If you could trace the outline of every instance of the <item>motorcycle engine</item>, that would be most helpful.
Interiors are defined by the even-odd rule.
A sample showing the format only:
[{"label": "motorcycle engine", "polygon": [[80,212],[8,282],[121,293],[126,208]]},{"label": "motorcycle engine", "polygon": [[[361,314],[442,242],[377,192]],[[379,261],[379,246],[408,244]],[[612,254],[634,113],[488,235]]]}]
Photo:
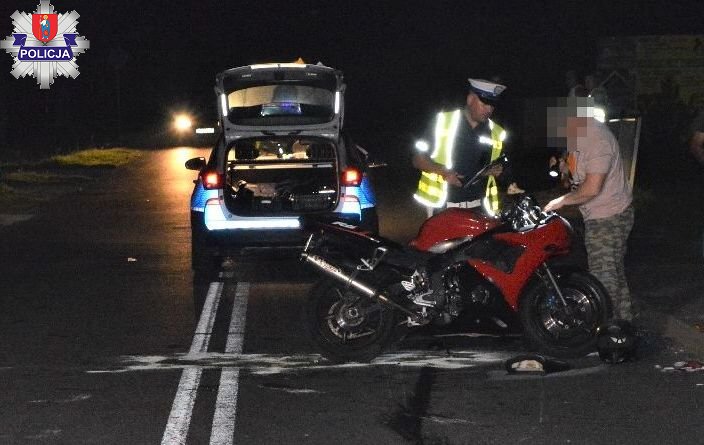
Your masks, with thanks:
[{"label": "motorcycle engine", "polygon": [[445,297],[446,306],[445,309],[451,316],[456,317],[459,315],[464,308],[463,289],[467,289],[463,284],[463,278],[461,272],[463,268],[459,265],[453,265],[444,272],[443,277],[443,286]]},{"label": "motorcycle engine", "polygon": [[455,264],[451,268],[447,269],[444,275],[444,286],[447,303],[447,309],[453,316],[457,316],[461,311],[470,307],[479,307],[488,308],[493,307],[500,298],[498,291],[492,284],[488,282],[475,271],[463,264]]},{"label": "motorcycle engine", "polygon": [[437,271],[431,274],[424,269],[416,269],[411,276],[399,283],[407,293],[407,298],[422,309],[423,316],[435,319],[443,324],[449,323],[454,318],[458,316],[463,306],[459,283],[452,268],[448,271]]},{"label": "motorcycle engine", "polygon": [[478,307],[490,308],[494,306],[497,301],[497,290],[474,270],[461,263],[457,263],[431,274],[421,269],[414,271],[412,275],[401,281],[400,284],[407,296],[414,304],[423,308],[423,313],[441,323],[448,323],[459,316],[462,312],[470,307],[480,308]]}]

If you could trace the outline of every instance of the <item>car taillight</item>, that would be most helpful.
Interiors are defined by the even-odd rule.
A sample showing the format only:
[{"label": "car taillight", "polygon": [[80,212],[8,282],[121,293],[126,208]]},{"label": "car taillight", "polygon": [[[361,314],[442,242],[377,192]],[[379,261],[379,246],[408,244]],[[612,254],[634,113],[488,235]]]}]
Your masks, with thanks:
[{"label": "car taillight", "polygon": [[362,174],[358,169],[350,167],[344,170],[342,174],[342,184],[345,186],[359,186],[361,182],[362,178]]},{"label": "car taillight", "polygon": [[223,184],[222,175],[214,171],[210,171],[206,170],[201,175],[203,186],[206,189],[216,189],[221,188]]}]

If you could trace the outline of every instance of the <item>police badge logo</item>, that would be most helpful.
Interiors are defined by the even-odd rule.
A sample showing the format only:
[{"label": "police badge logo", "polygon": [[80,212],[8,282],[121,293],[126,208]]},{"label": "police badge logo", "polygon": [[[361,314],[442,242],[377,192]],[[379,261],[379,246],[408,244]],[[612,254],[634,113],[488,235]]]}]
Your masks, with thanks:
[{"label": "police badge logo", "polygon": [[31,14],[16,11],[11,17],[13,21],[14,30],[13,34],[0,41],[0,47],[14,58],[11,74],[17,79],[29,75],[35,77],[41,89],[48,89],[58,75],[75,78],[80,74],[76,62],[77,55],[86,51],[90,46],[89,41],[75,32],[80,15],[75,11],[64,14],[55,13],[54,9],[49,0],[40,0],[37,10]]},{"label": "police badge logo", "polygon": [[58,14],[32,14],[32,31],[34,36],[40,41],[46,45],[50,41],[57,35],[58,27],[57,29],[58,18]]}]

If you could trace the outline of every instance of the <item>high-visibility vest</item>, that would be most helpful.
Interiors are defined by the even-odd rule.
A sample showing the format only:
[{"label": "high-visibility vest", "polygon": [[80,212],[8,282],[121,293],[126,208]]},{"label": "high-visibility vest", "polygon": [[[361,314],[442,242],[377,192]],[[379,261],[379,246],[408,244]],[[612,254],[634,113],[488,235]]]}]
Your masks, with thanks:
[{"label": "high-visibility vest", "polygon": [[[434,138],[434,150],[430,157],[435,162],[442,165],[448,169],[452,168],[452,155],[460,120],[462,116],[462,109],[437,114]],[[447,182],[438,174],[422,171],[414,198],[420,203],[428,207],[437,208],[443,207],[447,199]],[[491,135],[490,140],[486,141],[479,140],[492,146],[490,162],[496,160],[500,156],[506,135],[504,129],[489,119]],[[496,181],[493,176],[488,177],[485,199],[488,201],[484,204],[495,214],[499,207],[499,199]]]}]

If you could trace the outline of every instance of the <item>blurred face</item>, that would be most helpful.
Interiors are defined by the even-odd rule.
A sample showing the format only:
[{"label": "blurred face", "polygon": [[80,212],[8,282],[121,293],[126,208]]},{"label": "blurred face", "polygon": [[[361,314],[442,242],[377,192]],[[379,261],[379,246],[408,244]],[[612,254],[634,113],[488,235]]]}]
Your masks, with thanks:
[{"label": "blurred face", "polygon": [[576,150],[577,142],[578,138],[582,137],[586,137],[587,130],[586,130],[588,123],[588,118],[582,117],[568,117],[566,121],[565,130],[565,134],[567,141],[567,147],[568,151],[572,151]]},{"label": "blurred face", "polygon": [[587,127],[592,119],[590,112],[589,104],[586,101],[584,104],[576,106],[573,104],[565,105],[564,103],[547,107],[546,121],[547,125],[547,141],[549,146],[562,148],[566,147],[570,151],[576,150],[576,144],[579,137],[585,137],[587,132]]},{"label": "blurred face", "polygon": [[478,96],[474,93],[469,93],[466,100],[468,117],[473,127],[480,123],[486,122],[491,116],[494,110],[494,106],[492,105],[486,104],[480,100]]}]

